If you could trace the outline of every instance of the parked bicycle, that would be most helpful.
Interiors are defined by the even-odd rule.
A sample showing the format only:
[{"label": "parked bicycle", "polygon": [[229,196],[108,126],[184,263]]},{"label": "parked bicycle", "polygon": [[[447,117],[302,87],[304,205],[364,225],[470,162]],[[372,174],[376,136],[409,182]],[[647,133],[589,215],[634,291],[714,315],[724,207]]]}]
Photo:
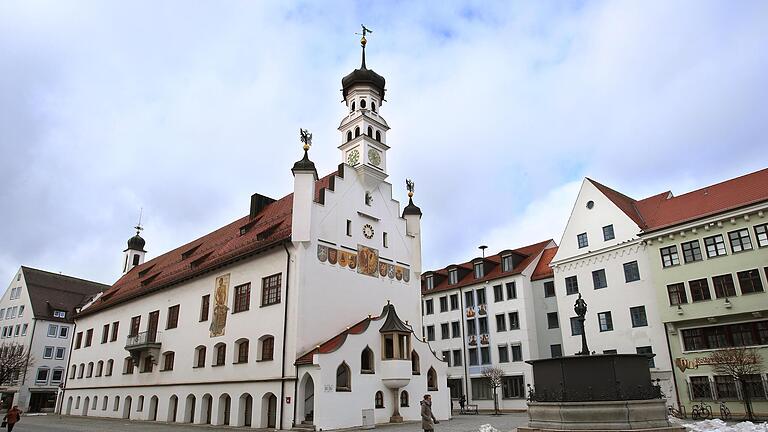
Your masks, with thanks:
[{"label": "parked bicycle", "polygon": [[712,413],[711,406],[703,402],[693,405],[691,411],[691,418],[695,420],[702,419],[708,419],[712,417]]},{"label": "parked bicycle", "polygon": [[719,401],[720,408],[719,406],[720,414],[720,419],[724,420],[729,420],[731,417],[731,412],[729,408],[727,407],[723,401]]}]

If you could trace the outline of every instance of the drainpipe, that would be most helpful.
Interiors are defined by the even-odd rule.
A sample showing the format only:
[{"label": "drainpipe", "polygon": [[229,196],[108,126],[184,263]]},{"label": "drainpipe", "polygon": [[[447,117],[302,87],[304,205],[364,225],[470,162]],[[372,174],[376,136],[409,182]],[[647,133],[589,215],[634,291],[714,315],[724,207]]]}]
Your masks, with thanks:
[{"label": "drainpipe", "polygon": [[[286,337],[287,333],[288,311],[289,288],[290,284],[290,260],[291,256],[287,246],[287,242],[283,242],[283,246],[286,253],[286,266],[285,289],[284,312],[283,327],[282,344],[281,379],[280,401],[281,405],[280,414],[280,429],[283,429],[284,412],[283,408],[284,404],[284,396],[285,372],[286,368],[285,364],[286,360]],[[294,419],[293,423],[295,424],[296,399],[294,395]]]},{"label": "drainpipe", "polygon": [[465,374],[465,395],[467,403],[469,403],[471,395],[469,390],[470,386],[468,370],[468,363],[466,353],[467,352],[465,326],[465,315],[464,296],[462,291],[459,287],[458,293],[460,304],[460,320],[461,326],[462,348],[462,352],[463,362]]}]

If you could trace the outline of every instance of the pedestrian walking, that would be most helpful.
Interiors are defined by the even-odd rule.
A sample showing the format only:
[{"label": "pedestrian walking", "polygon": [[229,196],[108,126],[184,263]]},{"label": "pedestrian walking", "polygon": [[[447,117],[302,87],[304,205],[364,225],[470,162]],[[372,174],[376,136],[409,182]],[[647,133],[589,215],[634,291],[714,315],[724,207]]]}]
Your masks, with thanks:
[{"label": "pedestrian walking", "polygon": [[463,413],[465,408],[466,401],[466,397],[462,394],[459,399],[459,403],[461,412]]},{"label": "pedestrian walking", "polygon": [[7,431],[10,432],[13,430],[14,426],[20,419],[22,412],[18,407],[19,406],[14,405],[6,414],[3,420],[3,426],[7,426]]},{"label": "pedestrian walking", "polygon": [[427,431],[434,431],[434,424],[438,424],[439,422],[434,416],[432,412],[432,406],[431,395],[427,394],[428,395],[424,395],[423,400],[420,402],[421,406],[422,430]]}]

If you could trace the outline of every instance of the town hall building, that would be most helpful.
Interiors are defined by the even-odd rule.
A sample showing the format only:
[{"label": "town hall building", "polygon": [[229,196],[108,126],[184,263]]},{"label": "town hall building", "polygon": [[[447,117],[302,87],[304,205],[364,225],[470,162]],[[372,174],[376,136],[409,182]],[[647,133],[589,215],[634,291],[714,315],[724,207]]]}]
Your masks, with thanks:
[{"label": "town hall building", "polygon": [[170,422],[288,429],[299,427],[316,430],[354,427],[370,422],[381,423],[420,420],[420,399],[431,394],[436,418],[449,419],[450,405],[446,376],[447,364],[437,357],[423,336],[421,326],[421,211],[413,202],[413,183],[408,180],[409,202],[403,209],[393,197],[393,186],[387,182],[388,125],[380,112],[384,100],[385,79],[366,66],[364,36],[362,65],[341,80],[346,110],[339,127],[342,164],[333,172],[320,178],[310,156],[311,134],[302,130],[303,158],[293,165],[294,192],[277,200],[257,193],[252,196],[248,214],[206,235],[147,261],[144,240],[139,233],[128,241],[121,278],[76,315],[77,326],[61,409],[63,414]]}]

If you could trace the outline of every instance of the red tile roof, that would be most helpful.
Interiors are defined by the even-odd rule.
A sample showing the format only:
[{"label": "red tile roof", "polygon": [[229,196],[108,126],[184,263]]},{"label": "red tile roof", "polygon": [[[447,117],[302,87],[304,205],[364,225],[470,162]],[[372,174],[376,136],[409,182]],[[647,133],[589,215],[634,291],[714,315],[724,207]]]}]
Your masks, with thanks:
[{"label": "red tile roof", "polygon": [[[485,260],[491,267],[490,271],[487,271],[484,277],[480,279],[475,279],[473,269],[473,263],[483,258],[477,257],[471,260],[461,264],[453,265],[434,271],[426,271],[422,273],[422,295],[430,294],[443,291],[459,288],[466,286],[492,280],[520,273],[537,257],[552,240],[552,239],[512,250],[504,250],[494,255],[485,257]],[[511,252],[523,258],[511,271],[503,272],[501,264],[501,256]],[[466,275],[459,274],[459,281],[455,284],[449,284],[448,274],[448,270],[455,267],[467,270]],[[426,289],[425,276],[430,273],[442,276],[435,283],[434,287],[430,290]]]},{"label": "red tile roof", "polygon": [[636,222],[645,233],[651,232],[758,203],[768,201],[768,168],[695,190],[679,196],[675,196],[670,192],[664,192],[638,201],[628,197],[593,180],[588,179],[626,214]]},{"label": "red tile roof", "polygon": [[544,279],[553,277],[553,269],[549,266],[552,260],[558,250],[558,246],[550,248],[544,250],[540,259],[531,277],[532,281]]},{"label": "red tile roof", "polygon": [[[80,317],[171,286],[289,241],[291,233],[293,194],[290,194],[266,206],[253,218],[247,215],[206,235],[135,267],[123,276],[97,300],[92,305],[81,312]],[[329,187],[338,170],[315,182],[315,201],[319,200],[322,194],[321,190]],[[241,228],[248,226],[246,232],[241,235]]]},{"label": "red tile roof", "polygon": [[381,314],[380,316],[367,318],[350,327],[332,338],[324,342],[308,352],[298,357],[294,365],[302,365],[313,364],[313,358],[314,354],[322,354],[334,352],[342,346],[346,340],[347,337],[350,333],[354,335],[363,333],[368,329],[370,322],[384,318]]}]

